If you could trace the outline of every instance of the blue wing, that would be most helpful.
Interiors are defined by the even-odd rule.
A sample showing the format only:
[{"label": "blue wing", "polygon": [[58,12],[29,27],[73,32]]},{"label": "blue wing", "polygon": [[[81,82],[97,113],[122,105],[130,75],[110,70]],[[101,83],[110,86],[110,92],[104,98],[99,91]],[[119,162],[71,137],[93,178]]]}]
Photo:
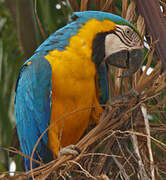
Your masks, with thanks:
[{"label": "blue wing", "polygon": [[[46,59],[44,58],[42,54],[37,53],[28,60],[24,64],[20,73],[19,78],[17,84],[15,102],[15,109],[16,125],[20,143],[23,153],[30,156],[37,141],[40,136],[45,130],[49,124],[51,113],[51,109],[50,105],[51,99],[51,92],[52,88],[51,83],[51,69],[50,65]],[[41,160],[42,159],[45,163],[52,159],[52,153],[48,150],[47,145],[48,141],[48,137],[47,132],[42,138],[38,145],[33,158],[37,160]],[[30,170],[30,160],[24,157],[26,171]],[[33,168],[38,166],[34,163],[33,163]],[[32,63],[29,65],[25,65],[29,62]]]}]

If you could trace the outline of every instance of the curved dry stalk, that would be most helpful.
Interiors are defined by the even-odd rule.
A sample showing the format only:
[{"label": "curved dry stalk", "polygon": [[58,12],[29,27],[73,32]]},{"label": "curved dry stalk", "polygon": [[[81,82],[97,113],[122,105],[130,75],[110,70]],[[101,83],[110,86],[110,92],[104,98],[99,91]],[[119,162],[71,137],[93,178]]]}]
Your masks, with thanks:
[{"label": "curved dry stalk", "polygon": [[155,174],[154,165],[154,161],[151,145],[150,132],[150,128],[148,118],[147,110],[145,104],[142,104],[141,106],[141,110],[144,118],[147,136],[147,145],[149,152],[150,163],[151,175],[152,180],[155,180]]}]

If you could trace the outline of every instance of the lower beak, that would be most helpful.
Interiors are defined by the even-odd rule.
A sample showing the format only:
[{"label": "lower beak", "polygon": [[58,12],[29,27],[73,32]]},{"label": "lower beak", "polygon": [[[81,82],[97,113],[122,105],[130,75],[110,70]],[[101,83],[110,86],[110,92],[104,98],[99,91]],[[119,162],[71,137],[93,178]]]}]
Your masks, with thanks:
[{"label": "lower beak", "polygon": [[106,62],[110,64],[111,65],[121,68],[126,68],[129,70],[120,76],[121,77],[126,77],[130,76],[136,72],[140,67],[142,63],[143,57],[143,50],[141,49],[134,49],[129,51],[128,50],[124,50],[117,52],[113,54],[108,57],[107,56]]}]

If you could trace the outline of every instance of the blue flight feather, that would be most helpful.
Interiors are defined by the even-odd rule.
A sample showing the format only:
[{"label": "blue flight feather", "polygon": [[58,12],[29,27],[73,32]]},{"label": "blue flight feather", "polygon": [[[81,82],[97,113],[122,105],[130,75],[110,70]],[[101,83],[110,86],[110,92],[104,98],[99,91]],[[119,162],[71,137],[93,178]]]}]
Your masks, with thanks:
[{"label": "blue flight feather", "polygon": [[[20,142],[21,148],[24,154],[31,156],[32,151],[37,141],[40,136],[48,127],[50,119],[51,113],[50,104],[51,100],[51,96],[50,94],[52,89],[51,82],[51,69],[50,65],[47,60],[42,56],[44,55],[39,53],[34,55],[28,60],[32,64],[28,65],[24,64],[21,71],[19,76],[19,80],[17,84],[16,92],[15,107],[15,113],[17,130]],[[52,153],[47,149],[48,139],[48,133],[45,133],[38,145],[33,158],[38,160],[43,159],[48,161],[52,159]],[[26,171],[30,169],[30,161],[24,157]],[[33,168],[37,166],[37,164],[33,163]]]}]

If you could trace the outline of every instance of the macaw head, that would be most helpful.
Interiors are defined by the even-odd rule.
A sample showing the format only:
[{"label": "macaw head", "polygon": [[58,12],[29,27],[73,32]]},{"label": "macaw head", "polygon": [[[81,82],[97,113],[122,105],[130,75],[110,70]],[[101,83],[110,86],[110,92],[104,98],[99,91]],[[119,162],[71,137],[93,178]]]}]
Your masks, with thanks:
[{"label": "macaw head", "polygon": [[103,27],[96,27],[97,30],[91,30],[98,32],[94,35],[92,43],[92,59],[95,63],[97,66],[105,62],[111,65],[113,65],[120,68],[126,68],[129,70],[123,74],[122,77],[129,76],[136,72],[140,66],[143,59],[143,45],[141,37],[139,33],[135,27],[127,21],[124,19],[118,16],[114,15],[110,13],[91,11],[87,11],[85,12],[78,12],[74,13],[74,18],[83,23],[84,20],[87,24],[87,22],[96,19],[102,23],[99,25]]},{"label": "macaw head", "polygon": [[[142,42],[138,33],[132,26],[115,24],[116,27],[115,30],[111,30],[110,32],[102,32],[97,34],[93,42],[93,56],[92,54],[93,61],[97,62],[99,64],[103,62],[103,61],[109,64],[120,68],[125,68],[129,70],[123,74],[122,77],[126,77],[131,75],[137,71],[140,66],[143,59]],[[99,43],[103,43],[104,44],[99,44]],[[100,47],[100,51],[98,51],[99,49]]]}]

